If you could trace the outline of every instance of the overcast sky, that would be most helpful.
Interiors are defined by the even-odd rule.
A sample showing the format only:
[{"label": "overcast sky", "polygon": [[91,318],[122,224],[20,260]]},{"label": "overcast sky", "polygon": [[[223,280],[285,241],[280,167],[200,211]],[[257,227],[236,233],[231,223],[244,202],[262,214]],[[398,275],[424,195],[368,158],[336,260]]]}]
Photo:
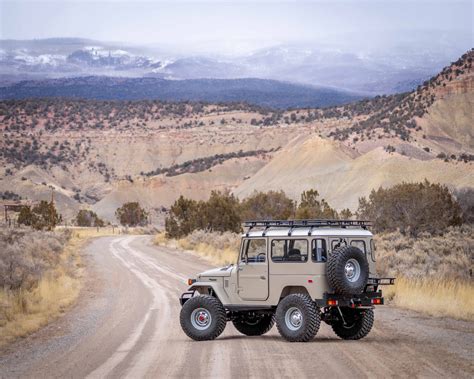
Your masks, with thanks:
[{"label": "overcast sky", "polygon": [[469,48],[473,46],[473,1],[440,0],[396,1],[373,0],[291,1],[276,2],[268,1],[186,1],[56,1],[52,2],[38,1],[0,1],[0,39],[27,39],[57,37],[82,37],[107,41],[119,41],[137,44],[155,44],[187,49],[213,50],[217,52],[238,53],[257,48],[287,42],[311,42],[346,45],[361,45],[381,39],[397,43],[415,39],[415,35],[429,37],[433,31],[438,33],[435,38],[453,39]]}]

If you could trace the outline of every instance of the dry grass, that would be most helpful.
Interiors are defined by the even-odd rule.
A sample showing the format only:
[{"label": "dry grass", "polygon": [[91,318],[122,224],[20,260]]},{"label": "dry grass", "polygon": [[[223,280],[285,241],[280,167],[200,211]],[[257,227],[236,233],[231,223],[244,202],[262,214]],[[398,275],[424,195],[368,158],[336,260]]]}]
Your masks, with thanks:
[{"label": "dry grass", "polygon": [[385,297],[391,300],[396,306],[421,312],[434,316],[445,316],[463,320],[474,321],[474,287],[472,283],[453,280],[437,280],[432,278],[426,279],[409,279],[402,277],[398,277],[395,286],[384,287],[384,293]]},{"label": "dry grass", "polygon": [[[3,285],[0,289],[0,347],[19,337],[24,337],[40,328],[60,315],[76,301],[81,288],[81,279],[84,269],[81,260],[80,249],[89,238],[113,234],[111,229],[103,228],[98,231],[94,228],[78,228],[67,231],[61,230],[54,232],[35,232],[27,229],[19,230],[2,230],[2,238],[3,248],[0,254],[0,260],[5,263],[8,257],[8,251],[19,254],[15,271],[25,280],[8,282],[2,274]],[[8,236],[20,234],[9,240]]]},{"label": "dry grass", "polygon": [[447,316],[459,319],[474,320],[474,285],[472,277],[474,245],[474,226],[465,225],[461,227],[449,229],[443,236],[433,236],[426,234],[413,238],[404,236],[398,232],[383,234],[376,236],[377,252],[377,271],[382,276],[397,276],[396,285],[392,287],[384,287],[384,294],[398,306],[422,312],[436,316]]},{"label": "dry grass", "polygon": [[240,235],[231,232],[219,233],[215,232],[211,233],[200,230],[197,230],[184,238],[177,240],[167,240],[164,233],[157,234],[154,242],[158,245],[165,245],[169,247],[179,248],[197,253],[199,256],[203,257],[215,265],[224,265],[236,262],[240,243]]},{"label": "dry grass", "polygon": [[403,276],[411,279],[430,278],[450,281],[455,280],[463,282],[472,280],[471,274],[473,267],[474,239],[474,227],[467,225],[455,228],[450,228],[443,236],[432,236],[428,234],[423,234],[415,238],[405,236],[398,232],[388,233],[376,235],[375,240],[377,248],[377,270],[380,275],[388,275]]}]

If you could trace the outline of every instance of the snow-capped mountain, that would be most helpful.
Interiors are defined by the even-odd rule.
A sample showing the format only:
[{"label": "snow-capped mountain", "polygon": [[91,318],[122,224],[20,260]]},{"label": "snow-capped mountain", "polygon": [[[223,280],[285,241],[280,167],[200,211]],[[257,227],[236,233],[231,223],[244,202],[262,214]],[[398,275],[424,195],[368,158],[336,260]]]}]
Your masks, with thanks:
[{"label": "snow-capped mountain", "polygon": [[102,75],[119,76],[144,76],[164,66],[161,60],[150,54],[143,53],[140,49],[125,46],[97,43],[99,42],[77,39],[55,39],[51,40],[25,41],[1,41],[2,48],[0,52],[0,76],[7,80],[10,75],[20,79],[43,78],[55,78],[75,76]]},{"label": "snow-capped mountain", "polygon": [[463,52],[454,46],[447,46],[441,50],[400,46],[380,50],[354,49],[312,44],[288,44],[266,48],[249,53],[230,57],[205,54],[180,54],[159,50],[155,47],[130,46],[118,43],[109,43],[80,39],[48,39],[44,40],[18,41],[6,40],[0,41],[0,80],[8,83],[31,79],[41,79],[86,76],[150,77],[172,79],[225,79],[256,78],[277,80],[309,85],[329,87],[370,95],[391,93],[411,90]]},{"label": "snow-capped mountain", "polygon": [[149,68],[153,69],[162,67],[161,61],[148,57],[139,55],[135,55],[125,50],[120,49],[114,50],[105,49],[99,46],[89,46],[76,51],[67,56],[66,61],[71,64],[81,65],[91,67],[107,67],[116,70],[124,70],[142,68]]}]

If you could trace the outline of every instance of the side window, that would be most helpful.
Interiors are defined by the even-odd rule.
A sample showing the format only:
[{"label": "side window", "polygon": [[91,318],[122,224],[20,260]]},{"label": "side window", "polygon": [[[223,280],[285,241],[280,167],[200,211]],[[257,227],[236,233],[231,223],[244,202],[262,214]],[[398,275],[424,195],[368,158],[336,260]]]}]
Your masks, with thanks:
[{"label": "side window", "polygon": [[249,263],[262,263],[266,262],[266,239],[247,239],[244,243],[244,248],[242,254],[241,261]]},{"label": "side window", "polygon": [[374,263],[376,260],[376,255],[375,257],[376,249],[375,243],[373,239],[371,239],[370,242],[371,258]]},{"label": "side window", "polygon": [[343,238],[340,238],[336,239],[332,239],[331,242],[331,251],[333,251],[338,248],[340,247],[347,246],[347,240]]},{"label": "side window", "polygon": [[350,245],[359,248],[365,255],[366,253],[366,246],[364,241],[362,240],[352,240]]},{"label": "side window", "polygon": [[271,247],[271,251],[272,261],[277,262],[307,262],[308,258],[308,241],[305,239],[284,239],[280,240],[272,240]]},{"label": "side window", "polygon": [[327,260],[327,254],[326,241],[323,239],[313,239],[312,242],[311,253],[312,251],[312,260],[316,262],[326,262]]}]

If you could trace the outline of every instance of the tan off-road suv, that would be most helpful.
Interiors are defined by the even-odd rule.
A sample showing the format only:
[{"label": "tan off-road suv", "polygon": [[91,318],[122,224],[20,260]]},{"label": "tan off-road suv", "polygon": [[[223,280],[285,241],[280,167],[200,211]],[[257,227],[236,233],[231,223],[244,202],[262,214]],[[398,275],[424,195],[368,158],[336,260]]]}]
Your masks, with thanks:
[{"label": "tan off-road suv", "polygon": [[275,322],[279,332],[286,340],[302,342],[312,340],[318,331],[321,320],[329,324],[339,337],[353,340],[365,337],[371,330],[374,319],[373,307],[384,303],[381,290],[377,288],[383,284],[394,284],[394,278],[376,278],[375,273],[375,248],[369,222],[349,220],[293,220],[287,221],[249,221],[244,224],[248,229],[242,236],[240,252],[235,264],[197,274],[197,279],[189,279],[189,289],[180,298],[181,305],[180,322],[185,333],[194,340],[211,340],[219,336],[225,328],[227,321],[232,321],[238,331],[249,336],[263,335],[271,329]]}]

